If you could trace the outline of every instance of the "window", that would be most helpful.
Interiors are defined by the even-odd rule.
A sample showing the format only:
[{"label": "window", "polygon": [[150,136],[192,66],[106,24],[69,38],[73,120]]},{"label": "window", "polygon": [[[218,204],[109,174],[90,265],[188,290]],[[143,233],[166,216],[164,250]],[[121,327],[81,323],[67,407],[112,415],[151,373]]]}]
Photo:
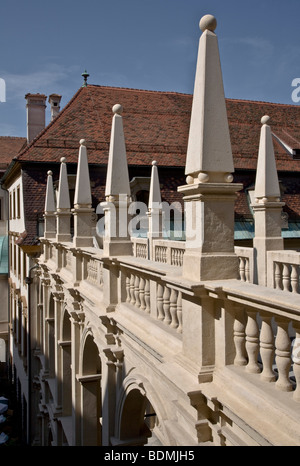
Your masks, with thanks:
[{"label": "window", "polygon": [[18,186],[17,189],[17,193],[16,208],[17,208],[16,217],[19,219],[21,217],[21,213],[20,196],[20,186]]},{"label": "window", "polygon": [[13,194],[13,198],[12,217],[14,220],[16,217],[16,193],[14,189]]},{"label": "window", "polygon": [[10,193],[9,196],[9,219],[12,219],[12,193]]}]

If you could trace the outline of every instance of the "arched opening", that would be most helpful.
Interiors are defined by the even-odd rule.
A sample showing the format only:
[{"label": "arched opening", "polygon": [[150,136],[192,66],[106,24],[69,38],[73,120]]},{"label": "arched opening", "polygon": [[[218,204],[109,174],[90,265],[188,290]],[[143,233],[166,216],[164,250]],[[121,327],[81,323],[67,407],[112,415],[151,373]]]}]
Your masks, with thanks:
[{"label": "arched opening", "polygon": [[80,380],[82,389],[81,392],[81,414],[82,412],[81,432],[82,446],[100,446],[102,443],[102,410],[101,387],[101,362],[97,345],[96,345],[92,336],[88,335],[85,341],[82,360],[82,373]]},{"label": "arched opening", "polygon": [[156,414],[151,404],[145,395],[139,389],[135,388],[129,392],[125,400],[122,411],[120,425],[120,444],[124,445],[139,446],[145,445],[148,441],[148,439],[153,434],[151,432],[155,425],[156,421]]}]

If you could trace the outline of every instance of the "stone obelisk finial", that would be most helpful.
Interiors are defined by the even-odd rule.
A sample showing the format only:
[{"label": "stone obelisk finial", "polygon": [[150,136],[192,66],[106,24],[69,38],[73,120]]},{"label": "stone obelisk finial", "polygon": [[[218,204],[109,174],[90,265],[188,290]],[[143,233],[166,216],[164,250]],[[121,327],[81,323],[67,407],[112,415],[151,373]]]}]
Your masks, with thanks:
[{"label": "stone obelisk finial", "polygon": [[57,227],[56,238],[57,242],[67,242],[71,241],[70,222],[71,215],[70,204],[69,186],[68,179],[66,163],[66,158],[62,156],[61,160],[58,192],[57,199],[57,211],[56,209]]},{"label": "stone obelisk finial", "polygon": [[258,157],[257,168],[254,194],[255,200],[252,206],[254,212],[255,230],[253,245],[255,252],[255,264],[254,279],[259,285],[267,286],[267,252],[271,250],[284,250],[284,245],[281,232],[282,228],[282,208],[284,204],[280,199],[280,192],[271,128],[269,125],[270,117],[266,115],[261,118],[262,125],[261,130]]},{"label": "stone obelisk finial", "polygon": [[46,239],[55,238],[56,236],[56,223],[55,210],[56,212],[55,200],[52,171],[49,170],[47,173],[47,185],[46,189],[45,210],[44,217],[45,221],[44,232],[44,236]]},{"label": "stone obelisk finial", "polygon": [[234,171],[224,92],[222,74],[219,54],[218,41],[215,31],[217,24],[215,17],[211,15],[206,15],[200,19],[200,28],[202,32],[199,42],[197,65],[195,78],[193,99],[187,153],[185,174],[193,178],[198,179],[202,182],[223,181],[227,175]]},{"label": "stone obelisk finial", "polygon": [[129,216],[128,211],[130,199],[130,189],[126,150],[122,116],[123,108],[119,103],[113,106],[113,114],[107,173],[105,192],[106,202],[101,204],[105,213],[105,233],[103,241],[103,250],[105,255],[132,255],[132,245],[128,229],[129,223]]},{"label": "stone obelisk finial", "polygon": [[92,214],[93,210],[91,206],[92,202],[90,179],[86,143],[85,139],[81,139],[80,143],[78,163],[76,180],[73,212],[74,218],[74,232],[73,243],[75,247],[89,247],[93,245],[92,226]]},{"label": "stone obelisk finial", "polygon": [[232,183],[234,170],[223,85],[217,37],[214,31],[217,23],[213,15],[205,15],[200,22],[200,27],[202,34],[200,38],[194,89],[186,163],[186,185],[177,189],[184,194],[185,208],[185,216],[186,248],[183,260],[183,276],[197,281],[217,279],[238,278],[238,261],[234,251],[234,204],[237,192],[241,189],[243,185]]},{"label": "stone obelisk finial", "polygon": [[162,237],[162,208],[161,193],[158,173],[157,162],[153,160],[152,164],[151,177],[149,194],[148,209],[147,216],[148,214],[148,238],[149,258],[153,260],[153,247],[152,240],[157,239]]}]

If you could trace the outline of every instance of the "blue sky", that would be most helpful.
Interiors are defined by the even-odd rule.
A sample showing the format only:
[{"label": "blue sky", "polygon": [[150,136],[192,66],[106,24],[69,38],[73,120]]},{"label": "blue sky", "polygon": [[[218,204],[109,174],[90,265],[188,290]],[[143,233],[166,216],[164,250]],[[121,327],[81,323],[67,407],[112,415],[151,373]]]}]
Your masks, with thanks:
[{"label": "blue sky", "polygon": [[[198,45],[200,34],[199,21],[202,16],[209,13],[216,16],[218,23],[216,31],[218,36],[225,92],[227,98],[258,100],[281,103],[296,104],[292,99],[292,81],[300,76],[300,37],[299,30],[300,0],[255,0],[249,1],[221,0],[1,0],[0,29],[1,52],[0,77],[6,82],[6,102],[0,102],[0,136],[26,136],[26,113],[24,96],[27,92],[47,94],[58,93],[62,95],[63,108],[82,84],[82,73],[86,68],[90,75],[88,82],[92,84],[192,93],[193,89]],[[48,124],[50,118],[49,104],[46,111]]]}]

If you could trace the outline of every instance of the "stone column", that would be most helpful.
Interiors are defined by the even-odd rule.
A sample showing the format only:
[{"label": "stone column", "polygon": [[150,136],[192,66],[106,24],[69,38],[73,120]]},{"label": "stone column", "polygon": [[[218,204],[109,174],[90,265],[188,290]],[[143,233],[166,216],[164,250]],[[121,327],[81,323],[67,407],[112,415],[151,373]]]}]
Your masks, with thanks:
[{"label": "stone column", "polygon": [[284,245],[281,232],[282,226],[282,208],[285,204],[280,201],[280,192],[271,129],[268,124],[270,117],[266,115],[261,118],[262,125],[260,139],[256,177],[255,186],[255,201],[252,206],[254,212],[255,226],[255,234],[253,244],[255,255],[255,261],[254,280],[256,284],[267,286],[267,252],[275,250],[284,250]]}]

